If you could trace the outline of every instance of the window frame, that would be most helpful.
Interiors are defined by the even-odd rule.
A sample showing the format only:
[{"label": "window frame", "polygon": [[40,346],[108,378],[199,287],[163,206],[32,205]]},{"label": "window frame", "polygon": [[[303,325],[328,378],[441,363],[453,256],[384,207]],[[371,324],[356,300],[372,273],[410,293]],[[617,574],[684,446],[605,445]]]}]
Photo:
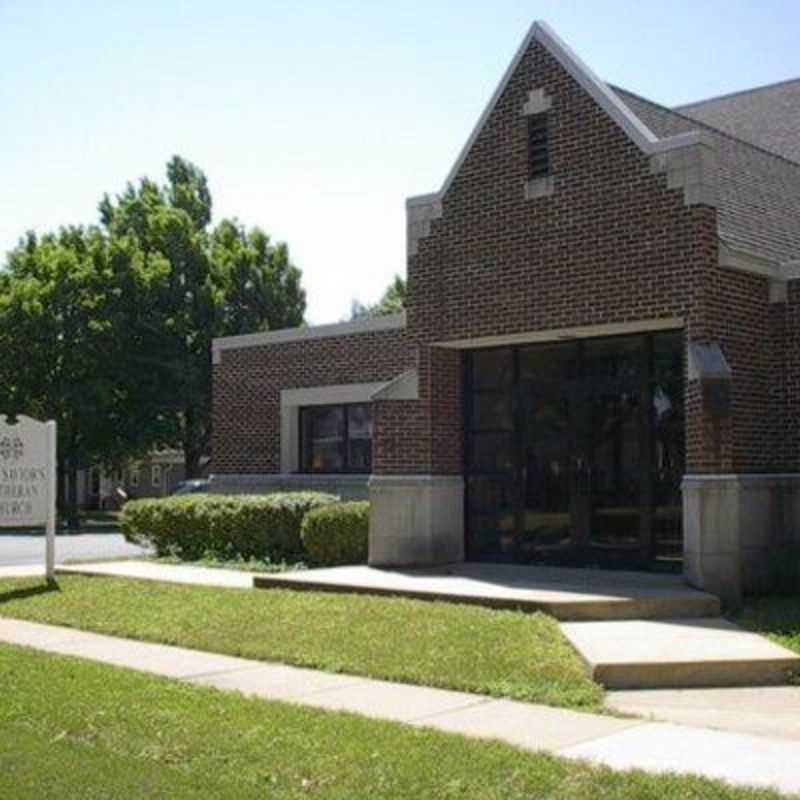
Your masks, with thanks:
[{"label": "window frame", "polygon": [[[152,464],[151,467],[150,483],[152,488],[162,488],[163,482],[163,467],[159,464]],[[158,478],[156,481],[156,474]]]},{"label": "window frame", "polygon": [[[373,404],[369,402],[351,402],[347,403],[314,404],[298,407],[299,439],[299,473],[309,475],[367,475],[372,473],[374,432],[373,427]],[[306,425],[304,419],[306,414],[329,409],[340,409],[343,417],[343,434],[341,439],[342,457],[342,469],[337,470],[317,471],[310,468],[309,459],[306,458],[306,450],[309,443],[306,436]],[[350,410],[353,406],[367,408],[369,412],[370,432],[369,440],[370,444],[369,468],[367,472],[350,468],[350,447],[351,443],[350,432]]]}]

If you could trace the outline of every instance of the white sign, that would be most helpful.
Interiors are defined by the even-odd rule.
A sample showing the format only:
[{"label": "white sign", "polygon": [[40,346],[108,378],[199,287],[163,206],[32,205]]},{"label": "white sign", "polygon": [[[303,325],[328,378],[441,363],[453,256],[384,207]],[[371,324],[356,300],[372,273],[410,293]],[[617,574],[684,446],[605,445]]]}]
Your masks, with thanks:
[{"label": "white sign", "polygon": [[56,422],[40,422],[26,416],[19,415],[13,424],[0,414],[0,527],[20,527],[45,525],[47,529],[46,566],[48,577],[52,577],[54,556],[56,473]]}]

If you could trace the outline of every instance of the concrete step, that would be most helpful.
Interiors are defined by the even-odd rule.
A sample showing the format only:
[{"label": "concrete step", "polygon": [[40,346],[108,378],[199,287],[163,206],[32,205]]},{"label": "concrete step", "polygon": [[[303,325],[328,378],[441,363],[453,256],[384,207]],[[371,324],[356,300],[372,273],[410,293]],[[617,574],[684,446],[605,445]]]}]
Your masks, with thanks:
[{"label": "concrete step", "polygon": [[800,674],[800,656],[758,635],[748,632],[721,618],[653,621],[643,620],[562,624],[562,630],[585,662],[592,679],[610,689],[645,689],[784,685]]},{"label": "concrete step", "polygon": [[718,616],[721,610],[718,597],[691,588],[677,575],[509,565],[466,563],[426,569],[377,569],[364,566],[350,566],[254,576],[255,588],[355,593],[408,597],[417,599],[458,603],[531,612],[542,611],[564,621],[697,618]]}]

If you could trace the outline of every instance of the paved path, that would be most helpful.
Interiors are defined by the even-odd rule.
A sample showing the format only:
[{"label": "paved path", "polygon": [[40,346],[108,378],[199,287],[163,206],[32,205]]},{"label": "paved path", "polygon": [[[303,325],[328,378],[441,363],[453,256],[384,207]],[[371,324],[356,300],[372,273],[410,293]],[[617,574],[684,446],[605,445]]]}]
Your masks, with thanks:
[{"label": "paved path", "polygon": [[318,708],[348,711],[372,717],[476,737],[497,739],[533,751],[541,750],[569,758],[579,758],[621,769],[639,768],[654,772],[673,771],[723,779],[739,785],[768,786],[788,793],[800,791],[800,742],[750,736],[679,725],[607,717],[463,693],[400,684],[260,662],[161,645],[150,644],[0,617],[0,641],[60,654],[71,655],[267,699],[289,701]]},{"label": "paved path", "polygon": [[718,597],[690,588],[679,575],[545,567],[541,566],[463,562],[432,568],[396,569],[378,569],[362,565],[347,566],[256,576],[256,588],[283,588],[408,596],[422,599],[445,600],[502,608],[545,611],[560,620],[574,621],[698,617],[717,616],[720,610]]},{"label": "paved path", "polygon": [[663,721],[777,738],[791,739],[800,743],[800,685],[762,688],[749,688],[669,689],[607,692],[606,706],[626,714]]},{"label": "paved path", "polygon": [[[147,555],[148,550],[127,542],[121,534],[107,533],[93,533],[91,534],[64,534],[56,536],[56,562],[61,563],[68,560],[105,559]],[[44,558],[45,538],[40,534],[0,534],[0,567],[16,565],[37,565],[42,563]]]},{"label": "paved path", "polygon": [[149,561],[127,560],[114,562],[68,565],[59,565],[57,572],[63,574],[71,573],[112,576],[172,583],[248,589],[253,588],[253,574],[238,570],[182,565],[165,564]]}]

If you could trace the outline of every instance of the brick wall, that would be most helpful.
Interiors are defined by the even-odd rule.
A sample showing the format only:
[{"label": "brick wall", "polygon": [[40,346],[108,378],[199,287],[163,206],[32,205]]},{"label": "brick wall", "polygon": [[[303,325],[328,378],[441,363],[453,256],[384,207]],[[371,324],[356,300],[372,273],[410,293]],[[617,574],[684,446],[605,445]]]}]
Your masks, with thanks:
[{"label": "brick wall", "polygon": [[785,335],[784,343],[783,378],[783,386],[785,401],[785,420],[783,428],[785,447],[785,456],[789,470],[797,470],[800,463],[800,279],[789,282],[783,323]]},{"label": "brick wall", "polygon": [[390,381],[412,364],[404,329],[394,329],[221,351],[221,363],[214,365],[213,422],[213,472],[221,474],[280,473],[280,390],[337,384]]},{"label": "brick wall", "polygon": [[[420,364],[436,361],[426,343],[556,328],[678,317],[685,320],[690,339],[708,338],[714,323],[702,301],[710,288],[711,270],[718,260],[716,211],[704,206],[686,207],[682,189],[667,189],[665,175],[653,174],[649,160],[541,46],[535,42],[527,51],[443,199],[443,216],[431,222],[431,234],[419,240],[417,254],[409,258],[409,339],[420,346]],[[527,175],[526,118],[520,113],[531,89],[542,88],[553,99],[550,114],[551,162],[555,190],[551,196],[528,200],[523,192]],[[447,378],[437,370],[437,382],[424,383],[422,403],[427,409],[429,434],[435,463],[447,472],[460,462],[461,435],[452,435],[451,418],[433,413],[445,397],[448,410],[455,406],[457,371]],[[703,446],[702,427],[698,425],[690,438],[689,462],[700,463]]]},{"label": "brick wall", "polygon": [[[666,175],[652,172],[650,161],[544,48],[534,42],[523,57],[441,202],[443,210],[408,261],[408,326],[405,332],[366,334],[225,352],[215,371],[214,472],[275,472],[279,470],[279,392],[281,388],[390,379],[413,365],[419,370],[419,401],[382,401],[375,406],[374,471],[378,474],[458,474],[462,470],[461,353],[432,343],[549,329],[679,317],[684,320],[688,342],[720,342],[733,372],[730,417],[720,428],[710,416],[699,386],[687,386],[687,468],[689,472],[766,471],[779,464],[797,465],[800,395],[797,347],[800,337],[800,290],[794,289],[786,313],[770,305],[766,279],[718,268],[717,210],[704,205],[686,206],[683,188],[668,189]],[[526,120],[521,111],[531,89],[543,89],[552,100],[549,121],[554,193],[537,199],[526,199],[527,161]],[[772,379],[780,362],[790,368],[784,387]],[[785,353],[781,331],[787,330]],[[782,408],[795,409],[784,418]]]}]

